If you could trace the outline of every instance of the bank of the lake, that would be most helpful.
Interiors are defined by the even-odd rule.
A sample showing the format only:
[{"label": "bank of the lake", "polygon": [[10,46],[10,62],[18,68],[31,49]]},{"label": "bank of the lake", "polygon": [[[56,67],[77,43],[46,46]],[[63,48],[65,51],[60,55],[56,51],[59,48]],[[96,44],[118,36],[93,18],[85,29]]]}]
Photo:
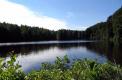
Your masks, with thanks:
[{"label": "bank of the lake", "polygon": [[64,58],[57,57],[54,64],[47,63],[43,63],[41,69],[37,71],[34,70],[26,74],[22,71],[20,65],[18,64],[14,64],[16,61],[16,57],[15,55],[10,57],[12,58],[6,62],[3,62],[3,59],[0,58],[0,80],[121,80],[122,78],[122,67],[121,67],[118,65],[111,63],[107,63],[101,64],[93,60],[89,60],[85,59],[83,60],[79,59],[72,62],[71,63],[67,56],[64,56]]}]

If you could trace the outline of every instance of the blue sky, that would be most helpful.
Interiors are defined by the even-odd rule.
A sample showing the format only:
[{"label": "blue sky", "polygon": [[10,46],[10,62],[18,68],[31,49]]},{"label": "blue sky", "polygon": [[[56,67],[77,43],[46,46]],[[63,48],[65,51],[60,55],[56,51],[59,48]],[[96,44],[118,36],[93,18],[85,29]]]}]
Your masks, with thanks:
[{"label": "blue sky", "polygon": [[[92,25],[102,21],[106,21],[107,17],[113,14],[116,10],[120,8],[122,4],[122,0],[6,0],[4,1],[8,1],[8,2],[24,6],[25,7],[32,12],[34,12],[34,15],[39,16],[45,16],[47,17],[56,19],[64,22],[67,27],[66,27],[68,29],[84,29]],[[66,28],[62,26],[61,28]],[[57,28],[57,29],[61,29],[59,28]],[[41,26],[40,24],[39,26]],[[48,28],[47,26],[46,28]],[[50,27],[49,29],[51,29]]]}]

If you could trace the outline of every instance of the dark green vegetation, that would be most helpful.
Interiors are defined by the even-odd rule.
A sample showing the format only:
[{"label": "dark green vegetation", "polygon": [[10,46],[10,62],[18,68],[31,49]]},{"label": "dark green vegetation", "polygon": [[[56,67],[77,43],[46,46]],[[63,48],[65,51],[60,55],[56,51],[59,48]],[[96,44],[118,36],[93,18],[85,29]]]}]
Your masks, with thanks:
[{"label": "dark green vegetation", "polygon": [[0,58],[0,80],[122,80],[122,67],[121,67],[118,65],[110,63],[106,63],[102,64],[98,63],[95,61],[85,59],[83,60],[76,60],[72,62],[71,63],[67,57],[68,56],[64,56],[64,58],[62,59],[58,57],[54,64],[47,63],[43,63],[41,69],[38,71],[33,71],[26,74],[23,72],[18,64],[14,64],[16,60],[16,56],[11,56],[11,59],[9,61],[5,62],[2,61],[4,60]]},{"label": "dark green vegetation", "polygon": [[51,40],[85,40],[83,39],[90,40],[98,40],[109,41],[117,43],[121,43],[122,39],[122,8],[120,8],[120,9],[116,11],[113,15],[108,18],[106,22],[104,22],[98,23],[90,27],[85,31],[69,30],[62,29],[57,31],[53,31],[46,29],[35,27],[31,27],[24,25],[19,26],[14,24],[10,24],[3,22],[5,23],[0,23],[0,42],[12,42],[29,41],[34,41]]},{"label": "dark green vegetation", "polygon": [[86,30],[87,36],[88,39],[95,40],[100,40],[109,41],[117,43],[122,43],[122,7],[118,10],[112,15],[108,18],[106,22],[102,22],[95,25],[94,25]]},{"label": "dark green vegetation", "polygon": [[76,40],[85,38],[83,37],[83,33],[85,32],[81,31],[65,30],[61,29],[63,30],[53,31],[46,29],[35,27],[31,27],[24,25],[19,26],[14,24],[4,23],[0,23],[0,42],[13,42],[28,41],[37,41],[52,40]]}]

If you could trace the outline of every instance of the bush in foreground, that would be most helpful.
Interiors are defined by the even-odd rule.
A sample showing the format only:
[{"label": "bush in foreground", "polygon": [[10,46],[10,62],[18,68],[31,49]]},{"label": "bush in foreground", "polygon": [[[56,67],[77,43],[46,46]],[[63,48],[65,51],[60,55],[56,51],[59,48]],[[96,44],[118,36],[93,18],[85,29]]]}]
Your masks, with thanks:
[{"label": "bush in foreground", "polygon": [[70,62],[66,55],[65,55],[63,59],[58,57],[57,58],[54,64],[46,63],[42,63],[42,65],[41,69],[37,71],[33,71],[27,74],[26,74],[23,72],[18,64],[14,65],[15,60],[16,62],[16,57],[14,56],[12,56],[10,61],[4,62],[3,61],[1,58],[0,63],[0,80],[122,80],[122,67],[119,66],[111,63],[107,63],[101,64],[96,62],[96,61],[84,59],[85,60],[75,60],[74,62]]}]

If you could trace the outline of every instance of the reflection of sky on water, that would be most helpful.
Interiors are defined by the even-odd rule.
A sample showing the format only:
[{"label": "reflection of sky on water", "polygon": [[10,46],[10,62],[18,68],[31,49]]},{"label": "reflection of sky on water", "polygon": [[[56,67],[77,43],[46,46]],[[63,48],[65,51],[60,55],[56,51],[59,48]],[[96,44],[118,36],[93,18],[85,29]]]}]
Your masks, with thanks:
[{"label": "reflection of sky on water", "polygon": [[105,43],[94,42],[72,41],[64,41],[60,42],[56,41],[45,41],[43,45],[42,43],[44,42],[30,42],[26,44],[24,43],[13,43],[9,45],[4,44],[0,45],[0,56],[4,58],[8,59],[10,55],[7,53],[14,50],[17,55],[17,59],[19,62],[21,66],[22,64],[22,69],[26,72],[27,72],[33,69],[39,69],[42,62],[50,62],[53,63],[57,56],[63,57],[65,55],[69,55],[67,56],[71,59],[69,60],[78,59],[82,59],[86,58],[90,59],[94,59],[101,63],[106,62],[108,60],[115,63],[122,65],[122,56],[121,52],[122,52],[121,46],[113,46],[112,44],[108,43],[107,44]]},{"label": "reflection of sky on water", "polygon": [[66,51],[65,50],[61,50],[56,47],[55,47],[42,51],[40,51],[36,53],[33,53],[33,52],[27,55],[21,55],[21,54],[17,57],[17,61],[18,60],[20,65],[22,65],[23,70],[26,71],[30,70],[31,69],[38,69],[40,66],[42,62],[48,62],[46,61],[51,62],[55,60],[57,56],[63,57],[65,55]]},{"label": "reflection of sky on water", "polygon": [[81,43],[90,42],[94,42],[96,41],[91,41],[87,40],[89,41],[85,40],[72,40],[70,41],[44,41],[30,42],[21,42],[7,43],[0,43],[0,46],[5,46],[18,45],[23,45],[36,44],[57,44],[57,43],[61,44],[66,43],[64,44],[71,43]]},{"label": "reflection of sky on water", "polygon": [[94,52],[92,52],[86,49],[86,47],[79,46],[81,47],[69,47],[71,48],[62,49],[58,47],[51,47],[48,49],[41,51],[41,50],[37,52],[31,52],[31,53],[27,55],[23,55],[19,54],[17,58],[17,61],[19,61],[19,64],[22,65],[22,69],[26,72],[27,72],[33,69],[39,69],[42,62],[53,62],[56,58],[58,56],[62,57],[66,55],[68,55],[68,56],[71,60],[75,59],[79,59],[80,57],[80,59],[87,58],[92,59],[96,59],[100,62],[103,62],[107,60],[105,56],[100,56],[102,55],[97,54]]}]

